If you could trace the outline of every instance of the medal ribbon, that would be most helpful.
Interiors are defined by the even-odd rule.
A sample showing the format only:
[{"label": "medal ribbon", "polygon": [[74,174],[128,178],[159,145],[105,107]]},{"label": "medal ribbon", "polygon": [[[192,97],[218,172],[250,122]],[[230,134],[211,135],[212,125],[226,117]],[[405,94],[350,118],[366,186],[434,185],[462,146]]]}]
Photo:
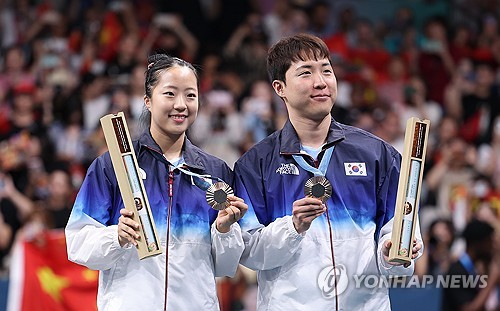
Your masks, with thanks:
[{"label": "medal ribbon", "polygon": [[[335,145],[327,149],[326,149],[318,168],[311,166],[302,156],[296,155],[292,155],[295,160],[300,167],[312,173],[316,176],[325,176],[327,171],[330,160],[334,150]],[[329,232],[330,247],[332,262],[332,267],[336,267],[334,254],[333,235],[330,218],[328,209],[325,214],[327,220]],[[336,273],[334,268],[334,278],[335,300],[335,310],[339,310],[339,306],[337,288],[337,278]]]},{"label": "medal ribbon", "polygon": [[296,155],[292,155],[294,159],[300,167],[314,174],[314,176],[325,176],[327,171],[330,160],[334,150],[334,146],[331,147],[327,149],[326,149],[318,168],[311,166],[302,156]]},{"label": "medal ribbon", "polygon": [[204,175],[195,173],[185,169],[180,166],[176,166],[178,167],[174,167],[174,169],[177,169],[183,173],[193,177],[193,181],[196,186],[201,189],[205,191],[212,185],[203,178],[208,178],[219,182],[223,182],[224,181],[220,178],[216,177],[212,177],[211,175]]},{"label": "medal ribbon", "polygon": [[175,166],[168,161],[164,155],[161,156],[160,154],[154,151],[151,151],[152,155],[159,160],[173,167],[174,170],[177,169],[183,173],[188,175],[191,176],[193,181],[196,186],[206,192],[211,185],[211,184],[205,180],[203,179],[206,178],[220,182],[224,181],[220,178],[211,176],[211,175],[202,174],[198,174],[190,171],[181,167],[185,164],[181,164],[177,166]]}]

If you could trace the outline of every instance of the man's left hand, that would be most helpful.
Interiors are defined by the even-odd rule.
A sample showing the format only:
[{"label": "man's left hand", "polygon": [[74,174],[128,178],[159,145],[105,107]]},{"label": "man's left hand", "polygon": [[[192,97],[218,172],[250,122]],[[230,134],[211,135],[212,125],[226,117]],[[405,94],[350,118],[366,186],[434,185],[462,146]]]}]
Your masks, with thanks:
[{"label": "man's left hand", "polygon": [[[390,262],[389,261],[389,252],[392,245],[392,241],[388,240],[386,241],[385,241],[382,248],[382,252],[384,259],[387,263],[391,265],[398,266],[402,265],[402,263]],[[422,244],[415,239],[414,238],[413,244],[411,260],[418,258],[418,253],[422,248]],[[409,264],[406,264],[405,267],[409,267]]]}]

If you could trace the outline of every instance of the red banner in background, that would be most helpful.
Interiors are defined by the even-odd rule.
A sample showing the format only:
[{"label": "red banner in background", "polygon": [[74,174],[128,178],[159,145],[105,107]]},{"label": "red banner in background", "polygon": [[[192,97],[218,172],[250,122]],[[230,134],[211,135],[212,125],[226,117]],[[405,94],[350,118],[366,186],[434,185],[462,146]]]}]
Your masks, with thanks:
[{"label": "red banner in background", "polygon": [[60,311],[92,311],[97,310],[96,302],[98,282],[98,271],[90,270],[83,266],[70,262],[67,258],[66,244],[63,230],[51,230],[44,232],[37,236],[36,240],[26,241],[18,241],[15,247],[12,258],[7,309],[11,311]]}]

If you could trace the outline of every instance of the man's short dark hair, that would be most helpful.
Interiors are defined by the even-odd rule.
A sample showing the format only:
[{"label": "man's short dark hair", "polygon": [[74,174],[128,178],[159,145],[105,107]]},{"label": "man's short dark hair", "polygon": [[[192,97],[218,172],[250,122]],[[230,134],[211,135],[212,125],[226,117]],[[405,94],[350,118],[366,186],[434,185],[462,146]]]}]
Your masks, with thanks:
[{"label": "man's short dark hair", "polygon": [[325,43],[319,38],[313,35],[307,34],[298,34],[296,35],[282,38],[270,48],[267,59],[267,69],[271,82],[275,80],[279,80],[286,83],[285,76],[286,71],[290,68],[292,62],[310,60],[310,59],[319,60],[326,58],[332,63],[329,50]]}]

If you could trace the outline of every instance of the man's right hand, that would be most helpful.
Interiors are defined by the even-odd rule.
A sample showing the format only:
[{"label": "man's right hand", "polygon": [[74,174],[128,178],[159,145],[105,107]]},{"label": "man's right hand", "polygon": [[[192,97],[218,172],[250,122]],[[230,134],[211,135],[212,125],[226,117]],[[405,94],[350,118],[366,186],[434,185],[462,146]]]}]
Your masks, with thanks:
[{"label": "man's right hand", "polygon": [[293,213],[292,220],[296,231],[300,234],[304,232],[309,229],[313,220],[324,213],[327,209],[320,199],[309,197],[305,197],[294,202],[293,205],[292,215]]},{"label": "man's right hand", "polygon": [[124,208],[120,210],[121,217],[119,217],[118,226],[118,236],[119,242],[122,247],[127,243],[131,243],[137,247],[137,240],[141,239],[137,231],[139,228],[139,224],[133,220],[133,212]]}]

